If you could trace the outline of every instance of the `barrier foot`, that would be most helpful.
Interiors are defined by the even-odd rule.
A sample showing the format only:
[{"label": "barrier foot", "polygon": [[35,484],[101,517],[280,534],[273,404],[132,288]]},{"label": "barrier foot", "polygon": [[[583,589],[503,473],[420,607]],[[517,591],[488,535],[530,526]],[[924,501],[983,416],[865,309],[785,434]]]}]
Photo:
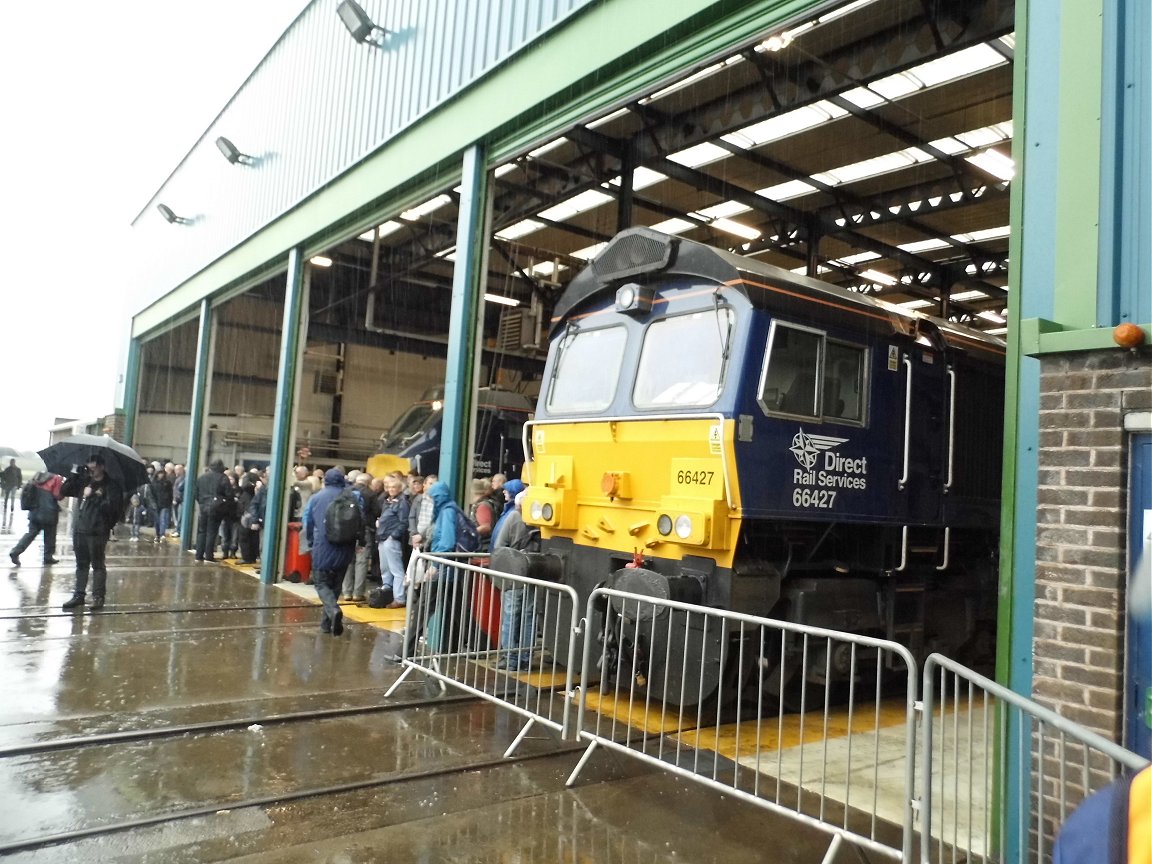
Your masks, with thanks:
[{"label": "barrier foot", "polygon": [[408,664],[401,675],[384,694],[385,698],[389,698],[413,671],[414,667]]},{"label": "barrier foot", "polygon": [[598,745],[598,741],[592,741],[587,748],[565,783],[566,788],[572,786],[576,781],[584,766]]},{"label": "barrier foot", "polygon": [[504,754],[505,758],[510,757],[524,739],[529,731],[535,723],[535,718],[529,718],[510,746]]}]

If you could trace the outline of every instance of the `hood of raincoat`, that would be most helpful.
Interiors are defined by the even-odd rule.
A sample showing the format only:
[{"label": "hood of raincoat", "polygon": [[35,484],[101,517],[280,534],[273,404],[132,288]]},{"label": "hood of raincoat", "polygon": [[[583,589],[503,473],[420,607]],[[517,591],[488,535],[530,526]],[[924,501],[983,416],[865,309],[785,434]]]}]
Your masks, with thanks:
[{"label": "hood of raincoat", "polygon": [[525,484],[519,479],[513,479],[504,483],[502,488],[506,495],[506,500],[510,501],[514,501],[517,495],[526,488]]},{"label": "hood of raincoat", "polygon": [[427,490],[427,494],[431,497],[436,507],[439,508],[453,500],[450,488],[446,482],[438,481]]}]

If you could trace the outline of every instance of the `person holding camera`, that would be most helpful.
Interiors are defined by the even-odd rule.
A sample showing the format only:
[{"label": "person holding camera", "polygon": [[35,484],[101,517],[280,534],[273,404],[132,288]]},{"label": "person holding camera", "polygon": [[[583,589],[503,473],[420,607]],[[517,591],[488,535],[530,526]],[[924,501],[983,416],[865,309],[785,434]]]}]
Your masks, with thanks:
[{"label": "person holding camera", "polygon": [[80,466],[71,473],[61,486],[61,497],[77,497],[80,502],[73,521],[73,542],[76,559],[76,578],[73,596],[61,606],[65,611],[84,606],[90,571],[92,578],[92,611],[104,608],[107,576],[105,552],[110,532],[124,511],[124,494],[119,484],[106,473],[104,455],[94,452],[88,459],[86,466]]}]

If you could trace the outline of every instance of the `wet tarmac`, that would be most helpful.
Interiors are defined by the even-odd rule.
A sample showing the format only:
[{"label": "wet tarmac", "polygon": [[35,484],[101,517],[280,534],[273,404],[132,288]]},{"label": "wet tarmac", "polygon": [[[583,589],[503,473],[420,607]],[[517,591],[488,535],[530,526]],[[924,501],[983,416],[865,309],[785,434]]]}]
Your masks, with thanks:
[{"label": "wet tarmac", "polygon": [[[582,749],[543,732],[526,740],[511,760],[502,756],[522,726],[522,718],[489,703],[413,684],[386,701],[383,694],[403,669],[391,659],[400,647],[396,632],[353,621],[339,638],[319,632],[319,606],[224,565],[195,563],[173,543],[119,542],[109,545],[108,605],[101,612],[63,612],[59,605],[71,595],[74,559],[68,538],[62,536],[56,567],[42,568],[39,541],[26,551],[19,569],[6,564],[19,534],[0,534],[0,646],[0,856],[19,862],[491,862],[819,862],[829,842],[825,834],[610,753],[597,754],[572,790],[563,786]],[[846,848],[837,860],[859,860]]]}]

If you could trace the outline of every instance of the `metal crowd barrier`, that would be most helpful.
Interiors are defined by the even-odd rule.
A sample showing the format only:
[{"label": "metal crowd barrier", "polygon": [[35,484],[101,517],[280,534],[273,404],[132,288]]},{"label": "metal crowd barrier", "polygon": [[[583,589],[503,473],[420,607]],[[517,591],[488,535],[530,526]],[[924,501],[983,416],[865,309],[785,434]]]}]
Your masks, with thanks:
[{"label": "metal crowd barrier", "polygon": [[511,756],[537,722],[559,732],[562,739],[571,738],[571,694],[576,678],[576,649],[581,630],[576,591],[569,586],[495,571],[476,563],[484,559],[474,553],[446,553],[434,555],[414,552],[408,566],[409,585],[402,661],[406,669],[385,695],[390,696],[417,670],[445,687],[449,685],[495,703],[528,719],[504,755]]},{"label": "metal crowd barrier", "polygon": [[[1087,795],[1106,785],[1124,769],[1138,770],[1148,763],[1145,759],[941,655],[932,654],[925,663],[923,675],[924,711],[921,792],[921,862],[1050,862],[1052,844],[1064,819]],[[1006,789],[1015,789],[1016,814],[1010,814],[1003,804]]]},{"label": "metal crowd barrier", "polygon": [[[578,703],[577,729],[589,744],[566,784],[574,784],[594,750],[601,747],[626,754],[745,801],[797,819],[832,835],[824,861],[832,861],[843,842],[896,860],[911,861],[916,731],[916,666],[907,648],[892,642],[600,588],[589,598],[585,621],[601,613],[607,622],[601,639],[585,639]],[[901,694],[894,701],[883,696],[886,683]],[[597,670],[599,687],[590,680]]]}]

